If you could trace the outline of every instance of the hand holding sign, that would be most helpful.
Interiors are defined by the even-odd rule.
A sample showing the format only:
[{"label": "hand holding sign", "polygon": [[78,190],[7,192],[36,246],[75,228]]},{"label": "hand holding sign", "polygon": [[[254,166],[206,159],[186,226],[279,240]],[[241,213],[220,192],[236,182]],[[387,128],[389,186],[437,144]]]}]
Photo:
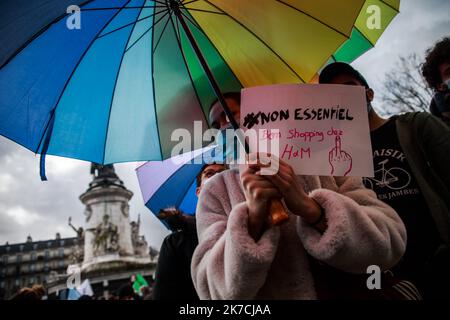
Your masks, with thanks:
[{"label": "hand holding sign", "polygon": [[339,176],[347,176],[352,169],[352,159],[351,155],[342,149],[340,136],[336,136],[335,141],[335,147],[330,150],[329,155],[329,162],[331,166],[331,171],[330,175]]},{"label": "hand holding sign", "polygon": [[299,182],[292,166],[271,154],[271,158],[279,162],[278,171],[276,174],[265,177],[276,186],[282,196],[285,203],[290,212],[303,218],[307,223],[314,223],[321,216],[322,210],[316,201],[309,197],[304,188]]},{"label": "hand holding sign", "polygon": [[272,211],[271,213],[272,205],[273,199],[280,199],[282,196],[274,184],[264,176],[258,174],[263,166],[267,166],[267,164],[261,164],[258,158],[257,163],[249,165],[243,166],[240,169],[240,176],[248,209],[248,223],[249,233],[255,241],[258,241],[267,225],[271,218]]}]

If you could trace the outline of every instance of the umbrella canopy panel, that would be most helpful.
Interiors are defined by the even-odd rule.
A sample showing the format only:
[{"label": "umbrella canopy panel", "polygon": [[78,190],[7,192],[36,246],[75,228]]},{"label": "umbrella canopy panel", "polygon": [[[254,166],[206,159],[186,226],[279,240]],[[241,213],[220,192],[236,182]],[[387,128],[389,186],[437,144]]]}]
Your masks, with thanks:
[{"label": "umbrella canopy panel", "polygon": [[212,146],[191,152],[163,161],[150,161],[139,167],[136,171],[144,202],[149,209],[157,216],[160,210],[169,207],[175,207],[189,214],[195,214],[195,210],[197,199],[195,191],[196,187],[196,178],[203,166],[207,163],[213,163],[215,159],[221,159],[222,155],[216,146]]},{"label": "umbrella canopy panel", "polygon": [[66,11],[69,6],[74,5],[79,6],[88,2],[88,0],[2,0],[0,3],[0,37],[2,44],[0,48],[0,66],[4,65],[15,53],[41,33],[53,22],[59,20],[61,16],[66,15]]},{"label": "umbrella canopy panel", "polygon": [[[352,31],[351,38],[342,45],[342,46],[332,57],[333,61],[340,61],[349,63],[355,60],[374,46],[388,26],[399,12],[400,8],[400,0],[366,0],[366,1],[354,26]],[[380,25],[376,28],[369,26],[367,22],[371,15],[379,13]],[[379,9],[378,13],[369,9],[372,5]]]}]

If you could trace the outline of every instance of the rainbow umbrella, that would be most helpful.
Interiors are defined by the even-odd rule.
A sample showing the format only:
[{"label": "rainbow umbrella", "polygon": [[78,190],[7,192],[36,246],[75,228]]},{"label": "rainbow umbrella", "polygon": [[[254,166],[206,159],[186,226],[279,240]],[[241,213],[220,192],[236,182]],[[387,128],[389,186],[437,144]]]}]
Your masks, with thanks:
[{"label": "rainbow umbrella", "polygon": [[[159,210],[171,206],[176,207],[189,214],[194,214],[197,202],[197,198],[195,194],[196,186],[195,179],[204,163],[201,152],[199,153],[193,153],[182,155],[183,161],[175,161],[177,164],[170,160],[162,162],[154,161],[149,161],[137,169],[137,174],[145,205],[155,214],[158,214]],[[351,37],[333,54],[328,63],[335,61],[342,61],[350,63],[374,46],[382,34],[399,11],[399,0],[384,1],[380,0],[367,0],[364,5],[353,27]],[[379,28],[373,28],[373,24],[366,24],[370,17],[377,13],[380,13]],[[194,158],[203,160],[202,165],[197,164],[193,164]],[[374,11],[379,9],[379,12]],[[375,9],[372,7],[376,5]],[[201,69],[199,73],[201,76]]]},{"label": "rainbow umbrella", "polygon": [[213,98],[217,96],[229,114],[220,92],[264,84],[308,82],[340,46],[350,37],[356,20],[365,4],[364,0],[275,1],[271,0],[108,0],[74,1],[82,12],[66,13],[63,6],[69,1],[43,0],[30,1],[18,0],[3,0],[0,4],[1,21],[0,32],[1,39],[11,43],[0,50],[0,134],[41,155],[41,177],[45,179],[44,155],[49,154],[85,160],[105,164],[129,161],[160,160],[168,158],[176,142],[171,140],[171,133],[176,129],[185,129],[196,139],[192,145],[202,146],[201,135],[194,135],[194,121],[198,121],[207,129],[205,114]]},{"label": "rainbow umbrella", "polygon": [[197,202],[197,197],[195,193],[196,187],[196,178],[203,166],[207,163],[211,163],[220,156],[214,153],[218,149],[214,146],[200,149],[161,161],[150,161],[138,167],[136,171],[143,199],[145,204],[153,214],[158,215],[161,209],[171,207],[175,207],[188,214],[194,215]]}]

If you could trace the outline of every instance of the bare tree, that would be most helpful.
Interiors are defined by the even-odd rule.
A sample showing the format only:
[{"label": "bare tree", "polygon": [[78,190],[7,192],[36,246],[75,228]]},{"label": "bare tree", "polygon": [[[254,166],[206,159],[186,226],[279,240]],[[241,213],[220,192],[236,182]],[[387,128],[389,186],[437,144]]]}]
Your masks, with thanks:
[{"label": "bare tree", "polygon": [[428,111],[430,102],[434,93],[427,85],[421,74],[421,63],[419,57],[415,53],[405,57],[400,57],[398,64],[394,69],[385,75],[384,86],[382,97],[383,102],[386,104],[386,109],[383,111],[388,114],[395,114],[404,112],[423,111]]}]

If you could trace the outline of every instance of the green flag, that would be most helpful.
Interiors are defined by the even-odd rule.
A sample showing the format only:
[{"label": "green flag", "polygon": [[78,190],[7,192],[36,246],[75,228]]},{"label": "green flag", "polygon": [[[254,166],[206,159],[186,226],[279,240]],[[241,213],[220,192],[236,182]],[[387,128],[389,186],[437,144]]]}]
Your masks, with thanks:
[{"label": "green flag", "polygon": [[140,274],[138,274],[137,273],[136,278],[133,284],[133,288],[136,293],[140,293],[140,288],[144,286],[148,286],[148,284],[144,277]]}]

